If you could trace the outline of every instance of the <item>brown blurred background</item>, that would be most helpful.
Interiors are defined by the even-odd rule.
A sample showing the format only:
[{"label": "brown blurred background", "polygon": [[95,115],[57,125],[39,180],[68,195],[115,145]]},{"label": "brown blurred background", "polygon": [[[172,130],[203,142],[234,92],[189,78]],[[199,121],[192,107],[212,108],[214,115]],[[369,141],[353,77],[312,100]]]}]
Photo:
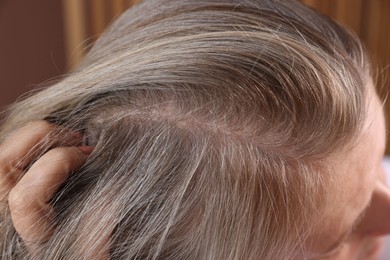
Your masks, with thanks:
[{"label": "brown blurred background", "polygon": [[[48,80],[55,80],[78,64],[88,47],[112,20],[129,7],[135,4],[141,0],[9,0],[0,0],[0,91],[0,109],[2,110],[17,99],[21,95],[37,86],[44,86]],[[386,96],[386,91],[390,89],[390,28],[390,0],[299,0],[306,4],[326,14],[355,31],[365,44],[380,75],[380,84],[385,86],[382,95]],[[386,102],[386,109],[390,116],[390,102]],[[386,153],[390,152],[390,145]]]}]

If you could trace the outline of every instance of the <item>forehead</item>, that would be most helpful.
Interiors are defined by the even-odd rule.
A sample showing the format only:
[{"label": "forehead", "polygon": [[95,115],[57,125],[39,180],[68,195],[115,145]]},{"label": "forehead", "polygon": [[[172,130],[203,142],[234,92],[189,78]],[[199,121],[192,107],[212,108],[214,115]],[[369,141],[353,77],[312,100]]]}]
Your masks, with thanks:
[{"label": "forehead", "polygon": [[329,160],[329,169],[332,186],[332,191],[329,191],[331,197],[325,207],[320,226],[316,234],[318,241],[316,248],[325,248],[330,245],[350,227],[368,203],[370,199],[380,170],[385,144],[385,126],[383,113],[381,103],[374,90],[372,83],[368,84],[367,107],[364,125],[360,134],[355,141],[355,145],[351,148],[341,152],[334,156]]},{"label": "forehead", "polygon": [[345,204],[345,211],[355,211],[365,204],[369,199],[378,176],[378,171],[380,167],[385,147],[385,143],[386,135],[384,117],[381,103],[374,89],[372,82],[368,86],[367,108],[365,122],[361,132],[357,139],[353,148],[344,152],[344,154],[335,160],[334,171],[340,173],[335,175],[338,181],[336,187],[339,192],[336,202]]}]

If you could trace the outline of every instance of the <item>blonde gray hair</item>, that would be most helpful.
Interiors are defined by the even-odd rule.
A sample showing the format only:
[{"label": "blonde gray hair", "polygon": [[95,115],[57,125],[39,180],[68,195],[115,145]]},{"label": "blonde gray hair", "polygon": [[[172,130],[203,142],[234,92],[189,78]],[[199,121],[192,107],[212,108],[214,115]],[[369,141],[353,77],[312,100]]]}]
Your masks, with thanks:
[{"label": "blonde gray hair", "polygon": [[358,40],[342,26],[294,1],[208,0],[146,0],[141,4],[127,11],[99,38],[79,68],[54,85],[15,104],[2,128],[1,138],[6,138],[8,133],[29,121],[43,119],[85,133],[86,143],[97,146],[86,164],[69,178],[52,201],[57,213],[54,234],[48,241],[27,252],[14,229],[7,209],[1,215],[1,241],[2,259],[89,259],[99,251],[104,239],[110,236],[110,256],[117,259],[288,259],[304,245],[306,237],[315,223],[330,186],[324,164],[327,156],[351,143],[364,122],[366,76],[369,69],[364,52]]}]

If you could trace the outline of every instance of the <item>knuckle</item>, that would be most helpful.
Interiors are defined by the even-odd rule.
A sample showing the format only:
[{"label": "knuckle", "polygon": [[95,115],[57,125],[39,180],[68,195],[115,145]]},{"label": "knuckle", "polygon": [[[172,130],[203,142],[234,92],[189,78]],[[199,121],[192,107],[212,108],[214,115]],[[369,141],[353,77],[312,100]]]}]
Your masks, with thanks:
[{"label": "knuckle", "polygon": [[49,150],[45,155],[46,159],[50,159],[58,161],[66,161],[70,159],[71,159],[71,155],[66,147],[59,147]]},{"label": "knuckle", "polygon": [[31,129],[35,129],[41,131],[45,131],[43,132],[49,131],[53,129],[53,125],[52,125],[48,122],[44,120],[37,120],[35,121],[31,121],[27,123],[26,122],[26,127],[30,128]]},{"label": "knuckle", "polygon": [[31,199],[26,192],[23,192],[23,190],[15,187],[10,192],[8,197],[8,201],[9,207],[11,212],[16,213],[18,213],[26,209]]},{"label": "knuckle", "polygon": [[52,125],[48,122],[44,120],[38,120],[34,121],[31,121],[26,123],[26,126],[39,129],[47,129],[52,127]]},{"label": "knuckle", "polygon": [[27,123],[24,127],[24,129],[28,130],[31,136],[35,138],[37,142],[40,142],[43,146],[47,146],[51,144],[52,142],[52,134],[55,128],[55,126],[43,120],[38,120],[40,121],[32,121]]},{"label": "knuckle", "polygon": [[83,161],[83,157],[81,151],[80,151],[75,147],[59,147],[49,150],[42,158],[42,160],[38,160],[37,163],[41,162],[46,164],[46,162],[50,161],[54,163],[60,163],[65,167],[70,167],[76,163],[80,163]]}]

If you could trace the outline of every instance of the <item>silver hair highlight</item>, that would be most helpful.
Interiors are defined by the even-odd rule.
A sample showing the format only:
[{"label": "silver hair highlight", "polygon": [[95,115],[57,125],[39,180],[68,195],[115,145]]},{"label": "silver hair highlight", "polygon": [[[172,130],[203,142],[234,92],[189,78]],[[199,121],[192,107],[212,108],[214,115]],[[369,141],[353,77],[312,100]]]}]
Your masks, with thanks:
[{"label": "silver hair highlight", "polygon": [[365,86],[369,72],[369,65],[359,41],[343,27],[294,1],[206,0],[148,0],[127,11],[100,37],[79,68],[54,85],[15,104],[1,130],[1,138],[27,122],[42,119],[84,133],[88,144],[95,146],[95,150],[85,165],[71,176],[52,201],[57,213],[55,224],[57,228],[51,238],[27,253],[12,225],[6,206],[0,220],[2,259],[91,259],[98,256],[103,244],[108,243],[111,259],[288,259],[304,248],[305,240],[315,225],[332,187],[326,166],[328,156],[351,144],[361,128],[365,110]]}]

